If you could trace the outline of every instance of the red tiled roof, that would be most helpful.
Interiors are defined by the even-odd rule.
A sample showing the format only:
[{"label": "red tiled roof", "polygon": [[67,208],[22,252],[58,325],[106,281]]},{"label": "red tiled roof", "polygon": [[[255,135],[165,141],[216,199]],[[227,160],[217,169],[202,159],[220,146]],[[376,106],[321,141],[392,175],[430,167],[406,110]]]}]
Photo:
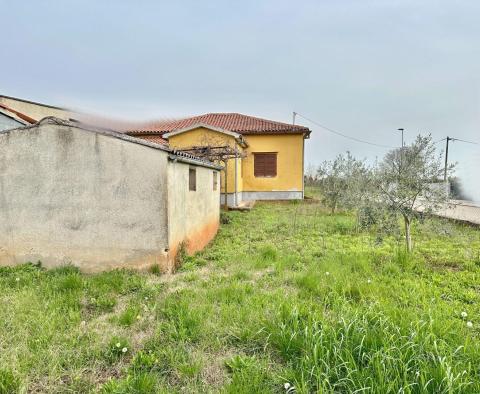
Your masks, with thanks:
[{"label": "red tiled roof", "polygon": [[155,143],[163,145],[168,145],[168,141],[165,139],[160,135],[152,134],[154,135],[134,135],[137,137],[141,139],[149,141]]},{"label": "red tiled roof", "polygon": [[279,122],[236,113],[210,113],[202,115],[174,120],[166,120],[147,124],[142,127],[130,130],[126,133],[133,135],[142,134],[150,134],[162,135],[166,133],[190,127],[199,124],[204,124],[242,134],[281,134],[304,133],[308,136],[311,132],[307,127]]}]

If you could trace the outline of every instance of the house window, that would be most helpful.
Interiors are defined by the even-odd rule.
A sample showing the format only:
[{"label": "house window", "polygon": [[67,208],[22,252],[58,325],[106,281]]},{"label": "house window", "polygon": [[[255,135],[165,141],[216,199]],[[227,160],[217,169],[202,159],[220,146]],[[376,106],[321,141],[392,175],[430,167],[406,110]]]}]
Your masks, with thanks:
[{"label": "house window", "polygon": [[254,177],[275,177],[277,174],[277,153],[254,153]]},{"label": "house window", "polygon": [[189,171],[189,190],[192,191],[196,191],[196,169],[192,168],[190,168]]},{"label": "house window", "polygon": [[218,173],[215,171],[213,171],[213,190],[216,191],[218,187]]}]

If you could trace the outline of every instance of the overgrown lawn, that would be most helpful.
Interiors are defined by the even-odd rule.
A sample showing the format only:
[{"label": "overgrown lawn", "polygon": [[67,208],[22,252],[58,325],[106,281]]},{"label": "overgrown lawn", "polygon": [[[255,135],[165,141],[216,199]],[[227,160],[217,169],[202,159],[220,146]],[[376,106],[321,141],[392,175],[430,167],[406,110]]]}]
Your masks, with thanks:
[{"label": "overgrown lawn", "polygon": [[232,212],[225,215],[219,235],[211,246],[196,256],[186,258],[180,271],[172,276],[116,271],[95,275],[81,275],[73,266],[47,271],[33,264],[0,269],[0,392],[58,392],[148,393],[165,392],[286,393],[285,384],[295,387],[296,393],[347,393],[480,393],[480,233],[479,229],[430,218],[414,228],[415,249],[412,255],[405,254],[402,240],[357,230],[354,215],[346,213],[331,215],[316,202],[306,203],[258,203],[250,213]]}]

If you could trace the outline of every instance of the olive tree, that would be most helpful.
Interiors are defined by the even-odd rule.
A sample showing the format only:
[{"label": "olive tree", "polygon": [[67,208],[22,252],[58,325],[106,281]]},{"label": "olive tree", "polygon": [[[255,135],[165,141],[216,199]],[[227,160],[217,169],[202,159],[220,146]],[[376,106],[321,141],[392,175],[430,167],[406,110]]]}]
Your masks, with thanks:
[{"label": "olive tree", "polygon": [[[380,163],[375,168],[371,184],[369,201],[373,204],[380,204],[389,211],[403,218],[405,235],[406,249],[412,251],[411,223],[422,212],[432,212],[447,203],[447,189],[445,184],[439,182],[443,175],[444,167],[442,162],[441,153],[437,153],[435,146],[430,135],[425,137],[419,135],[411,145],[389,151]],[[452,164],[447,170],[450,172],[454,169]]]},{"label": "olive tree", "polygon": [[322,202],[334,213],[339,206],[347,208],[353,207],[355,199],[354,198],[355,192],[360,186],[359,180],[364,178],[367,171],[364,161],[359,160],[353,157],[349,151],[344,154],[339,154],[333,161],[326,161],[321,164],[317,171],[317,180],[322,197]]}]

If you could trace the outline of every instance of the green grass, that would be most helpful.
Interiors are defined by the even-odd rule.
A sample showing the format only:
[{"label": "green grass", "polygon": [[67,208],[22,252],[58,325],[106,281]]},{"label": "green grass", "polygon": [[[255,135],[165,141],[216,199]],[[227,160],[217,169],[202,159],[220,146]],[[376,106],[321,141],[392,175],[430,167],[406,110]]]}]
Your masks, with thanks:
[{"label": "green grass", "polygon": [[480,392],[480,230],[433,218],[414,226],[415,251],[412,255],[405,254],[402,240],[357,231],[354,215],[341,212],[332,216],[318,204],[310,203],[258,203],[250,213],[232,212],[225,215],[219,235],[210,247],[194,257],[183,256],[183,267],[174,276],[161,276],[155,271],[143,274],[125,271],[116,271],[95,275],[83,275],[71,266],[48,271],[31,264],[0,270],[0,393],[35,392],[170,393],[174,392],[285,393],[284,383],[294,385],[297,393],[476,393]]}]

